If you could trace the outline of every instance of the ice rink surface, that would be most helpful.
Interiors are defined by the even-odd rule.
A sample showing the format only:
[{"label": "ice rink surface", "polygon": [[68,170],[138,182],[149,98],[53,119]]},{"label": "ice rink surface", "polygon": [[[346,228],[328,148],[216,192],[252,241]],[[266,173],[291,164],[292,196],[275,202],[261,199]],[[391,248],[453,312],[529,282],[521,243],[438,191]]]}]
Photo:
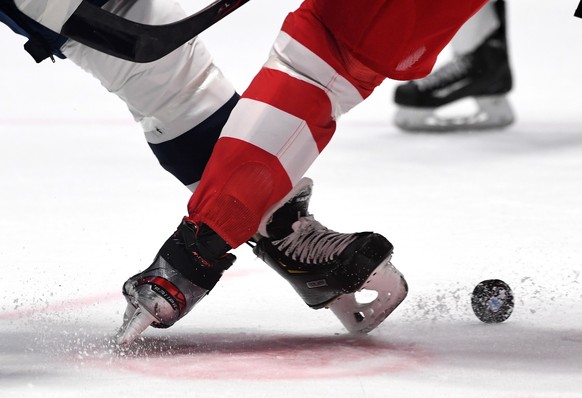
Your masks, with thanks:
[{"label": "ice rink surface", "polygon": [[[509,28],[516,87],[510,96],[518,118],[514,126],[502,131],[444,134],[413,134],[400,132],[392,125],[394,81],[383,84],[367,102],[342,119],[336,137],[307,174],[316,181],[311,210],[327,227],[340,231],[376,230],[395,243],[394,264],[405,274],[410,286],[409,296],[391,317],[368,336],[349,336],[328,310],[311,311],[285,282],[244,247],[235,250],[238,260],[219,285],[186,317],[169,330],[149,330],[132,351],[122,356],[108,344],[121,321],[125,303],[120,291],[123,281],[146,266],[185,213],[189,192],[160,168],[122,102],[102,90],[98,82],[66,61],[36,65],[21,49],[23,41],[1,28],[3,54],[0,105],[0,270],[0,397],[372,397],[472,397],[531,398],[582,397],[582,122],[582,21],[572,17],[577,1],[508,0]],[[217,63],[241,91],[264,60],[284,14],[298,3],[254,0],[203,36]],[[471,314],[469,294],[476,283],[489,278],[502,278],[514,289],[516,309],[506,324],[484,325]],[[202,2],[184,2],[193,12]]]}]

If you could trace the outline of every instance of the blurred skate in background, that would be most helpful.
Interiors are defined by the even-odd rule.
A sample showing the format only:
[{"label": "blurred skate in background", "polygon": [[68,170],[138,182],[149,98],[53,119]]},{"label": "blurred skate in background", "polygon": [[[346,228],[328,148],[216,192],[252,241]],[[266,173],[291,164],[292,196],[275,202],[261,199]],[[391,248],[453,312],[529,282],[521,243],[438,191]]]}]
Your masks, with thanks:
[{"label": "blurred skate in background", "polygon": [[408,82],[398,86],[395,92],[394,100],[398,108],[395,117],[395,123],[399,128],[409,131],[449,131],[495,129],[507,126],[514,122],[514,113],[506,96],[512,90],[512,75],[508,53],[505,5],[504,0],[491,0],[461,28],[451,43],[454,55],[453,59],[423,79]]}]

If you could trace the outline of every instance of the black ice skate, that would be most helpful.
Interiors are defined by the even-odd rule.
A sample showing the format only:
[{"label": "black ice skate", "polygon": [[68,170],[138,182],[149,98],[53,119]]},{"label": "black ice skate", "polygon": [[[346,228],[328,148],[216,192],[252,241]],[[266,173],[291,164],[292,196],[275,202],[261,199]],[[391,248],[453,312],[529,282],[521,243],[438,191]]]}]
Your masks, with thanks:
[{"label": "black ice skate", "polygon": [[149,326],[167,328],[183,317],[215,286],[224,271],[234,263],[235,256],[226,253],[230,248],[217,234],[205,225],[198,225],[183,221],[172,236],[163,245],[150,267],[127,280],[123,286],[123,293],[128,303],[124,316],[123,324],[117,336],[117,343],[121,346],[128,346]]},{"label": "black ice skate", "polygon": [[[512,77],[507,48],[505,14],[504,2],[500,0],[496,2],[496,10],[501,26],[472,53],[461,55],[423,79],[406,83],[397,87],[394,100],[398,107],[395,118],[395,124],[403,130],[414,131],[444,131],[489,129],[502,128],[514,122],[514,114],[506,97],[512,88]],[[460,116],[443,116],[444,107],[464,99],[474,99],[478,109],[472,114]]]},{"label": "black ice skate", "polygon": [[[382,236],[373,232],[350,233],[339,233],[328,229],[315,220],[307,211],[312,189],[312,181],[304,177],[282,203],[285,203],[262,223],[253,249],[256,255],[263,260],[288,281],[309,307],[316,309],[330,308],[348,331],[366,333],[378,326],[403,301],[407,294],[407,284],[400,272],[390,262],[393,249],[392,244]],[[372,301],[358,302],[355,293],[363,290],[372,290],[378,294]]]}]

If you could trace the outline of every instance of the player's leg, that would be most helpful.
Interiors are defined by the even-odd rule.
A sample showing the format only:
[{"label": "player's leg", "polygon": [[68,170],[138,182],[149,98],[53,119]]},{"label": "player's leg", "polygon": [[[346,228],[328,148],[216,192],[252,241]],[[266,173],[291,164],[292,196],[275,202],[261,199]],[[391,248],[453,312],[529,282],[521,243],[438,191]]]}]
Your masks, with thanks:
[{"label": "player's leg", "polygon": [[[267,227],[256,240],[255,252],[284,276],[312,308],[330,307],[349,330],[364,332],[373,329],[405,298],[407,287],[402,275],[389,263],[393,247],[382,235],[371,233],[341,234],[323,227],[306,210],[298,211],[294,208],[299,196],[305,200],[299,179],[329,141],[335,129],[335,119],[365,99],[385,77],[360,62],[350,49],[337,42],[314,15],[314,9],[304,8],[288,17],[273,48],[272,56],[244,94],[224,129],[200,186],[190,202],[190,220],[195,223],[208,224],[234,247],[251,237],[263,214],[278,199],[274,207],[291,208],[290,217],[279,217],[278,222],[286,225],[282,232],[272,234]],[[364,288],[376,290],[379,294],[376,300],[366,303],[357,302],[354,292]],[[281,260],[291,269],[306,271],[302,278],[295,278],[291,272],[281,272]],[[292,186],[296,188],[287,196],[289,203],[283,197]]]},{"label": "player's leg", "polygon": [[[413,32],[406,45],[400,48],[401,40],[391,38],[395,46],[393,59],[378,54],[385,43],[376,39],[411,33],[401,31],[399,24],[408,25],[397,15],[387,12],[381,14],[387,20],[375,19],[384,8],[367,9],[374,23],[365,27],[355,26],[350,33],[365,33],[356,47],[333,36],[334,29],[323,25],[317,8],[319,1],[306,1],[298,11],[289,15],[274,46],[272,57],[246,90],[227,122],[197,189],[189,202],[188,231],[205,231],[203,241],[195,233],[189,234],[193,244],[185,244],[185,248],[196,261],[212,263],[213,259],[227,257],[228,247],[235,247],[250,239],[256,232],[264,215],[284,205],[285,198],[329,141],[335,130],[335,119],[363,100],[389,74],[409,77],[428,72],[437,54],[471,12],[478,2],[464,1],[459,4],[460,15],[450,11],[450,7],[434,8],[434,1],[423,0],[423,13],[413,13],[434,22],[434,13],[441,12],[443,17],[436,23],[411,25],[427,27]],[[346,298],[368,283],[379,292],[390,288],[383,282],[394,281],[395,296],[403,298],[406,288],[402,278],[388,263],[393,248],[386,239],[379,237],[362,240],[364,245],[371,240],[370,247],[361,254],[372,262],[363,272],[366,276],[343,281],[333,288],[343,290],[321,295],[317,301],[307,301],[315,307],[330,305],[343,295],[347,297],[336,307],[342,320],[352,330],[367,331],[377,325],[369,311],[385,314],[374,319],[381,320],[392,304],[383,294],[384,308],[362,307]],[[353,243],[359,240],[359,236],[345,246],[336,244],[348,242],[355,237],[326,232],[317,227],[317,235],[322,240],[302,239],[295,228],[285,237],[269,237],[269,227],[264,232],[270,240],[257,249],[257,253],[266,253],[265,247],[274,247],[281,251],[287,245],[296,247],[307,253],[317,253],[318,242],[328,242],[336,248],[330,252],[339,259],[349,258]],[[339,279],[352,273],[342,274],[339,260],[329,274],[319,259],[312,275]],[[344,19],[350,19],[354,1],[339,1],[345,8],[332,7],[335,17],[343,9]],[[210,242],[220,242],[221,253],[213,252],[208,262],[204,254]],[[303,262],[300,251],[286,254],[290,260]],[[386,63],[391,67],[384,75],[373,68]],[[414,50],[419,43],[427,48],[420,54]],[[356,324],[367,318],[369,322],[359,328]],[[301,292],[300,283],[287,279]],[[377,279],[374,274],[379,266],[382,271]],[[382,7],[394,3],[378,1]],[[361,55],[356,49],[369,48]],[[329,22],[337,22],[342,19],[331,18]],[[401,4],[406,9],[408,1]]]},{"label": "player's leg", "polygon": [[[149,63],[134,63],[109,56],[70,40],[61,48],[67,58],[97,78],[106,89],[121,98],[127,105],[135,120],[141,123],[147,142],[163,167],[192,190],[199,179],[221,130],[238,98],[232,85],[213,62],[210,54],[200,40],[195,38],[159,60]],[[152,25],[166,24],[185,18],[186,14],[178,2],[163,0],[145,0],[139,1],[109,0],[104,7],[111,12],[129,19]]]},{"label": "player's leg", "polygon": [[[283,61],[277,54],[268,62],[274,68],[264,68],[244,94],[224,129],[211,161],[205,171],[204,179],[221,183],[219,192],[209,200],[219,207],[213,215],[220,216],[221,206],[232,219],[225,220],[224,231],[230,231],[236,224],[236,240],[229,240],[230,245],[237,246],[255,235],[260,221],[266,209],[254,210],[254,214],[245,208],[245,204],[254,205],[255,198],[261,198],[279,182],[282,187],[275,197],[278,201],[291,189],[329,140],[335,124],[332,118],[332,105],[326,90],[321,85],[299,78],[299,67],[283,70],[287,60]],[[129,280],[124,290],[129,302],[126,319],[118,341],[123,344],[129,343],[146,327],[151,323],[155,326],[173,323],[187,312],[171,312],[171,321],[163,320],[160,313],[147,303],[163,302],[167,297],[189,296],[169,279],[187,279],[195,286],[201,286],[189,277],[185,278],[182,271],[172,273],[170,278],[158,278],[154,281],[147,277],[147,271]],[[196,263],[205,257],[191,251],[190,246],[181,244],[183,258],[191,258],[189,262],[177,257],[164,262],[164,268],[181,268],[181,263]],[[392,248],[386,240],[368,254],[373,257],[375,268],[388,262]],[[340,247],[333,253],[328,252],[329,243],[317,249],[311,242],[306,249],[314,256],[319,252],[331,256],[336,263],[327,264],[327,271],[334,271],[329,267],[339,268],[337,256],[346,250],[346,246]],[[278,246],[272,246],[268,255],[264,251],[271,241],[258,235],[257,255],[269,262],[280,250]],[[184,231],[208,230],[205,220],[191,217],[185,221]],[[234,136],[238,133],[238,126],[251,123],[253,116],[261,114],[260,120],[253,124],[250,134],[243,138]],[[297,42],[289,44],[289,34],[282,33],[275,46],[275,55],[279,46],[295,45],[295,49],[303,49]],[[324,67],[328,79],[349,88],[349,83],[338,81],[340,77],[330,67]],[[210,232],[214,237],[210,240],[220,242],[225,257],[229,248],[221,234]],[[270,137],[274,154],[259,147],[261,140],[268,141]],[[286,230],[292,230],[291,225],[297,219],[278,220],[278,225],[285,224]],[[340,294],[334,290],[321,305],[327,305]],[[195,233],[189,238],[204,247],[208,245],[207,241],[199,241]],[[344,255],[341,260],[344,268],[351,259]],[[360,101],[362,97],[355,88],[350,88],[349,93],[355,93]],[[207,189],[203,183],[196,190],[194,195]],[[152,267],[159,270],[159,255]],[[300,102],[285,103],[289,99],[301,98]],[[367,281],[356,281],[355,290]],[[163,285],[171,284],[172,288],[166,290]],[[240,165],[241,157],[248,160]],[[272,91],[263,88],[274,87]],[[353,251],[354,244],[348,249]]]},{"label": "player's leg", "polygon": [[[335,127],[333,105],[348,108],[350,103],[361,101],[363,96],[347,79],[340,75],[326,62],[309,51],[284,30],[275,44],[272,58],[255,79],[243,96],[225,127],[203,179],[219,185],[215,195],[201,195],[201,204],[210,201],[208,220],[216,216],[220,222],[221,207],[231,218],[224,221],[222,230],[212,223],[213,230],[236,232],[227,239],[220,238],[223,234],[214,233],[213,241],[222,242],[223,256],[227,255],[229,244],[235,246],[251,238],[256,232],[265,211],[285,196],[328,142]],[[158,278],[154,283],[142,275],[130,279],[126,292],[130,304],[119,342],[128,344],[150,323],[157,325],[163,324],[160,314],[154,309],[148,309],[143,301],[155,302],[170,296],[186,295],[172,282],[172,288],[162,290],[162,280]],[[331,242],[318,249],[310,242],[304,249],[312,255],[327,253],[336,263],[318,264],[317,272],[334,272],[327,277],[340,277],[337,255],[346,250],[346,245],[338,247],[332,254],[326,248],[335,241],[328,236],[323,240]],[[283,255],[279,246],[273,245],[265,229],[264,236],[257,235],[256,253],[267,261]],[[393,247],[383,239],[369,254],[373,257],[374,269],[382,264],[386,267]],[[296,65],[286,57],[289,51],[303,51],[298,61],[320,65],[318,80],[303,73],[304,65]],[[183,230],[192,231],[207,227],[206,219],[196,218],[193,210]],[[318,305],[325,306],[340,294],[337,284]],[[285,231],[293,231],[291,224],[298,219],[297,213],[294,218],[276,219],[278,225],[285,224]],[[196,262],[205,257],[191,251],[189,246],[183,245],[183,254]],[[330,40],[321,25],[318,30],[320,40]],[[169,324],[186,314],[174,311]],[[201,183],[193,197],[209,188]],[[259,204],[265,208],[256,207],[255,199],[267,196]],[[239,126],[252,126],[242,131],[248,133],[241,137]],[[356,281],[354,289],[358,289],[366,280]],[[330,89],[316,81],[326,81]],[[332,102],[332,92],[338,93],[337,97]],[[190,240],[197,240],[196,234],[191,234]],[[351,261],[346,255],[340,261]],[[167,261],[163,264],[166,268],[171,264]],[[206,246],[206,241],[201,241],[199,245]],[[350,238],[347,246],[355,240]],[[322,275],[311,274],[321,279]],[[181,267],[177,262],[173,268]],[[160,268],[154,261],[154,268]]]},{"label": "player's leg", "polygon": [[[514,120],[514,115],[507,97],[512,87],[512,75],[509,61],[506,31],[505,4],[504,0],[492,0],[462,27],[451,43],[454,54],[454,58],[424,79],[409,82],[397,87],[394,99],[398,107],[395,117],[395,124],[404,130],[419,131],[440,131],[486,129],[500,128],[511,124]],[[453,110],[443,111],[450,105],[465,100],[473,100],[474,106],[468,103]]]}]

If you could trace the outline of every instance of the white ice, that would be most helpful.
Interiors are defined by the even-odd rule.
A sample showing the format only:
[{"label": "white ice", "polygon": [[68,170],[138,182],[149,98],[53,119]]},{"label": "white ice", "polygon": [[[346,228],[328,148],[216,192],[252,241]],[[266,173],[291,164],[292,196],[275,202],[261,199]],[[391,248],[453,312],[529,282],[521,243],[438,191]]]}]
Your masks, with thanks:
[{"label": "white ice", "polygon": [[[342,119],[335,138],[308,173],[316,182],[311,211],[329,227],[341,231],[375,230],[387,236],[396,246],[393,261],[411,285],[408,299],[380,327],[367,336],[348,336],[329,310],[311,311],[282,279],[243,247],[235,251],[238,261],[212,293],[184,319],[168,330],[148,330],[132,355],[118,356],[106,343],[119,326],[125,304],[119,289],[128,276],[148,266],[156,251],[184,215],[189,192],[160,168],[122,103],[103,90],[95,80],[65,61],[37,65],[20,49],[24,41],[1,28],[3,54],[0,103],[0,271],[0,397],[186,396],[191,397],[478,397],[533,398],[582,397],[582,180],[582,21],[572,17],[577,1],[509,0],[511,54],[517,84],[510,97],[519,119],[510,129],[490,132],[443,134],[406,134],[392,126],[394,81],[383,84],[367,102]],[[202,36],[225,72],[241,91],[264,60],[282,18],[299,1],[255,0]],[[502,278],[514,289],[516,309],[507,323],[486,326],[471,313],[469,295],[475,283],[488,278]],[[193,12],[201,2],[186,3]]]}]

